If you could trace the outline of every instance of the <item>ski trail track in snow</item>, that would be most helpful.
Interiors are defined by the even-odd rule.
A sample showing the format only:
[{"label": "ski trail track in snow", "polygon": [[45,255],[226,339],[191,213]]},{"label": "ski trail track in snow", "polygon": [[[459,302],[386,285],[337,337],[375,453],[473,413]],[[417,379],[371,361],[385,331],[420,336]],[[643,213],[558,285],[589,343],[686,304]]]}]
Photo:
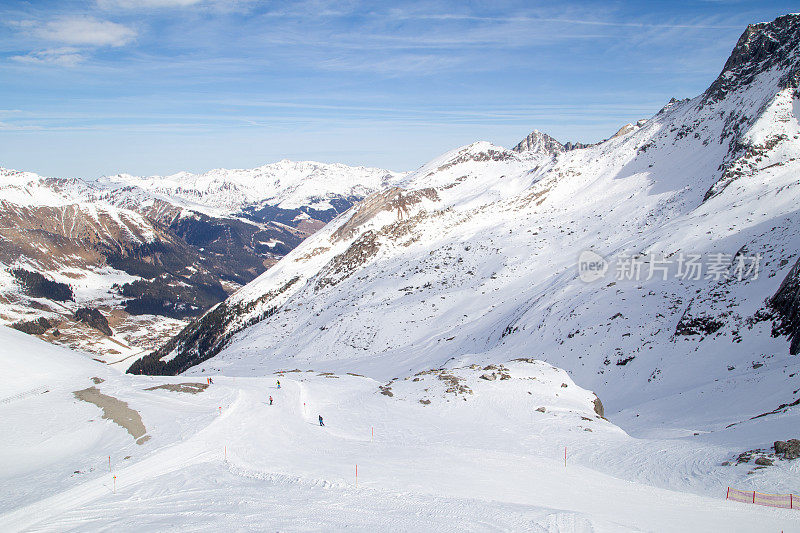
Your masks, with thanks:
[{"label": "ski trail track in snow", "polygon": [[[0,516],[2,530],[56,530],[140,525],[198,524],[199,517],[224,527],[265,527],[274,523],[289,528],[354,524],[356,529],[390,529],[392,524],[445,530],[470,529],[525,529],[547,531],[609,531],[654,529],[675,531],[684,529],[737,531],[748,523],[751,530],[790,530],[799,524],[796,511],[752,507],[698,495],[670,491],[619,479],[576,464],[565,465],[558,459],[461,445],[454,429],[452,442],[423,443],[419,438],[425,431],[442,431],[435,416],[422,418],[393,410],[391,400],[371,400],[350,385],[359,380],[318,377],[300,380],[283,376],[280,391],[268,385],[270,378],[214,378],[230,402],[218,417],[186,440],[164,446],[136,463],[116,471],[116,494],[111,493],[111,474],[87,482],[33,504]],[[400,439],[385,429],[393,421],[405,426],[404,417],[417,418],[417,432]],[[224,520],[233,510],[225,505],[248,509],[229,523]],[[371,442],[370,429],[379,419],[377,437]],[[325,418],[326,428],[315,424],[318,411]],[[272,407],[263,403],[271,394],[276,402]],[[304,502],[293,509],[289,504],[295,498]],[[359,470],[358,488],[354,487],[356,463]],[[116,502],[117,510],[109,515],[110,502]],[[354,418],[370,420],[359,427]],[[426,516],[426,520],[415,522],[412,516]]]}]

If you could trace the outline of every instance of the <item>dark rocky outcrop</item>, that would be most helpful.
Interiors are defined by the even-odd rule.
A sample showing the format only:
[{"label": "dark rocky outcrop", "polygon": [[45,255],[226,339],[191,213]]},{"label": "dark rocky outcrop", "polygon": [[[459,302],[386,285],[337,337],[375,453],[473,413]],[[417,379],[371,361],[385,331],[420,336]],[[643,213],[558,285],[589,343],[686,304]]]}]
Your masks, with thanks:
[{"label": "dark rocky outcrop", "polygon": [[779,322],[773,329],[773,335],[787,335],[790,341],[789,353],[796,356],[800,351],[800,260],[799,258],[781,284],[777,292],[769,301],[769,306],[778,313]]},{"label": "dark rocky outcrop", "polygon": [[790,439],[787,441],[775,441],[773,446],[776,454],[782,457],[783,459],[792,460],[800,457],[800,440],[796,439]]},{"label": "dark rocky outcrop", "polygon": [[43,334],[53,326],[49,320],[43,317],[41,317],[35,320],[17,322],[11,325],[13,328],[28,334],[35,335]]},{"label": "dark rocky outcrop", "polygon": [[99,310],[87,307],[81,307],[75,313],[75,320],[82,322],[108,336],[112,336],[113,332],[110,327],[107,319]]},{"label": "dark rocky outcrop", "polygon": [[798,46],[800,42],[800,14],[790,14],[776,18],[774,21],[749,25],[739,39],[719,76],[704,93],[702,105],[716,102],[724,98],[728,93],[752,82],[759,73],[775,68],[785,70],[779,82],[779,89],[796,88],[800,85],[800,59],[798,55]]},{"label": "dark rocky outcrop", "polygon": [[711,317],[702,316],[696,317],[692,317],[684,315],[680,320],[676,326],[675,333],[676,336],[706,335],[713,334],[723,327],[724,323]]}]

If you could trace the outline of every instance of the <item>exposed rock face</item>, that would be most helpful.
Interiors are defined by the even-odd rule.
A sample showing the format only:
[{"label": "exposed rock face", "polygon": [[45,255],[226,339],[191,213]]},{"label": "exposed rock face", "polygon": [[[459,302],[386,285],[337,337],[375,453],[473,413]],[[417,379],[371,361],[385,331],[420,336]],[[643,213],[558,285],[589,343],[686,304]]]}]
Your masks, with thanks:
[{"label": "exposed rock face", "polygon": [[726,94],[752,82],[758,74],[776,67],[786,70],[779,82],[779,89],[797,88],[800,82],[800,67],[798,67],[798,48],[800,44],[800,14],[789,14],[768,22],[749,25],[740,38],[721,73],[704,94],[703,105],[721,100]]},{"label": "exposed rock face", "polygon": [[602,418],[604,418],[604,407],[599,397],[595,396],[595,399],[593,403],[596,414]]},{"label": "exposed rock face", "polygon": [[675,332],[675,336],[705,335],[709,335],[718,331],[724,324],[720,321],[710,317],[693,317],[688,315],[688,311],[682,316],[676,327]]},{"label": "exposed rock face", "polygon": [[780,325],[774,329],[774,334],[787,335],[790,340],[790,354],[795,355],[800,353],[800,260],[799,258],[782,283],[779,289],[768,304],[779,314]]},{"label": "exposed rock face", "polygon": [[426,199],[432,201],[438,200],[438,195],[435,189],[430,188],[413,191],[406,191],[397,187],[373,194],[358,205],[355,212],[349,220],[339,228],[333,235],[333,240],[345,240],[353,236],[361,226],[372,220],[375,216],[384,211],[395,212],[400,220],[408,217],[412,208]]},{"label": "exposed rock face", "polygon": [[774,446],[775,453],[782,456],[784,459],[791,460],[800,457],[800,440],[796,439],[790,439],[787,441],[775,441]]},{"label": "exposed rock face", "polygon": [[535,130],[512,149],[518,152],[532,152],[553,155],[566,151],[564,145],[548,135],[537,130]]},{"label": "exposed rock face", "polygon": [[[619,129],[611,138],[615,138],[624,136],[636,130],[647,122],[645,118],[634,123],[630,123],[626,124]],[[583,146],[588,146],[587,144]],[[674,98],[671,100],[675,100]]]},{"label": "exposed rock face", "polygon": [[75,319],[86,324],[95,329],[108,336],[112,336],[113,332],[110,327],[107,319],[101,312],[96,309],[85,307],[78,309],[75,314]]},{"label": "exposed rock face", "polygon": [[556,155],[568,151],[588,147],[588,144],[567,142],[563,144],[547,134],[535,130],[512,149],[517,152],[530,152],[539,153],[547,155]]},{"label": "exposed rock face", "polygon": [[569,141],[563,144],[565,152],[566,151],[570,151],[572,150],[585,148],[591,146],[591,144],[590,143],[570,142]]}]

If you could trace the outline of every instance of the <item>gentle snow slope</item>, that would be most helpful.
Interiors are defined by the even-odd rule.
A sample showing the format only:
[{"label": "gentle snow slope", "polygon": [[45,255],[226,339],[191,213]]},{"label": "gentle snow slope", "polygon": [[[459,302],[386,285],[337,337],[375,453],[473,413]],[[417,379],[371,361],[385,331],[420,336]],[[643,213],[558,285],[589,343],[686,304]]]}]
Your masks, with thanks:
[{"label": "gentle snow slope", "polygon": [[[393,397],[379,393],[376,382],[357,376],[301,372],[261,378],[216,377],[209,389],[195,395],[145,387],[188,380],[121,375],[76,355],[9,330],[0,330],[0,365],[12,369],[7,380],[26,379],[25,387],[48,383],[50,392],[0,405],[7,430],[0,439],[1,529],[43,531],[188,528],[195,530],[249,529],[462,530],[603,531],[654,530],[789,530],[800,526],[797,512],[744,505],[708,497],[663,490],[600,473],[593,463],[620,459],[623,447],[638,443],[593,412],[592,394],[577,387],[564,372],[539,361],[510,362],[496,372],[509,377],[490,381],[478,377],[490,371],[469,368],[422,374],[392,382]],[[137,409],[152,438],[140,446],[113,422],[100,419],[98,407],[71,398],[71,391],[93,386],[92,376],[106,379],[95,387]],[[675,466],[654,454],[641,456],[638,468],[665,473]],[[32,369],[22,360],[56,370],[29,377]],[[454,380],[460,384],[459,392],[446,392]],[[326,428],[317,425],[317,414],[325,416]],[[568,447],[568,463],[564,467],[563,447]]]}]

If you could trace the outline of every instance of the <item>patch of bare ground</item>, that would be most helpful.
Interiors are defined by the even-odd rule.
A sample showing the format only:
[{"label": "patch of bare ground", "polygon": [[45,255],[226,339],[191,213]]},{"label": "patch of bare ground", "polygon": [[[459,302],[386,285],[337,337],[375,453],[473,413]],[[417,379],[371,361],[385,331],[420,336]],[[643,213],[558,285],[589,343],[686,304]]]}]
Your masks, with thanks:
[{"label": "patch of bare ground", "polygon": [[473,394],[473,391],[465,385],[461,384],[461,382],[465,381],[465,378],[452,374],[444,370],[437,371],[437,378],[447,384],[446,393],[461,394]]},{"label": "patch of bare ground", "polygon": [[198,383],[193,382],[189,383],[169,384],[164,384],[144,389],[149,391],[162,389],[174,392],[177,392],[193,394],[197,394],[205,390],[209,385],[205,383]]},{"label": "patch of bare ground", "polygon": [[95,386],[72,393],[77,399],[91,403],[101,408],[103,412],[102,418],[110,420],[125,429],[135,440],[137,444],[141,445],[148,441],[150,437],[147,432],[140,415],[137,411],[130,408],[127,403],[113,397],[101,393]]}]

